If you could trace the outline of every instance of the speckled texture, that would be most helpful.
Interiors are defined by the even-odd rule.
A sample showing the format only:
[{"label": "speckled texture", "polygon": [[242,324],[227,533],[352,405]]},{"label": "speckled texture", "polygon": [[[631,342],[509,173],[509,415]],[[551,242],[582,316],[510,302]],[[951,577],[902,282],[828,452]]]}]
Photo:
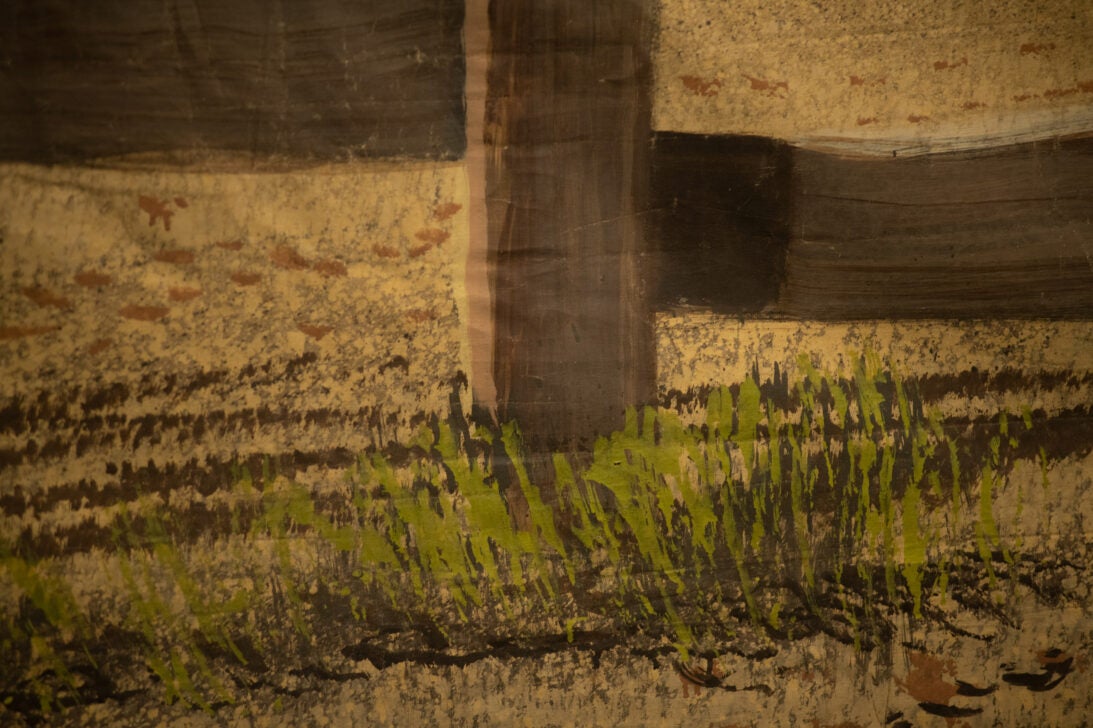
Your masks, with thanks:
[{"label": "speckled texture", "polygon": [[710,134],[757,134],[777,137],[806,146],[891,155],[1000,143],[1090,130],[1093,121],[1093,6],[1081,0],[932,3],[813,2],[779,1],[661,0],[654,98],[654,129]]},{"label": "speckled texture", "polygon": [[867,321],[850,323],[744,320],[697,311],[658,314],[656,323],[658,358],[658,387],[662,392],[742,380],[756,366],[764,377],[771,375],[775,366],[794,376],[799,355],[805,354],[819,369],[847,374],[854,358],[866,351],[875,352],[906,376],[956,373],[974,368],[994,372],[1007,368],[1022,371],[1067,371],[1083,373],[1093,370],[1093,327],[1087,322],[1015,321]]},{"label": "speckled texture", "polygon": [[[281,173],[170,173],[6,166],[0,172],[2,246],[0,250],[0,394],[15,413],[3,447],[23,455],[2,473],[6,492],[17,486],[29,493],[87,479],[101,487],[115,481],[122,463],[166,465],[297,451],[360,450],[409,437],[411,417],[447,411],[453,379],[467,373],[463,273],[467,244],[465,175],[460,165],[405,164],[345,166]],[[82,430],[78,420],[90,414],[105,416],[114,437]],[[60,441],[58,453],[41,450],[51,440]],[[135,425],[155,421],[142,435]],[[76,448],[83,434],[95,439]]]}]

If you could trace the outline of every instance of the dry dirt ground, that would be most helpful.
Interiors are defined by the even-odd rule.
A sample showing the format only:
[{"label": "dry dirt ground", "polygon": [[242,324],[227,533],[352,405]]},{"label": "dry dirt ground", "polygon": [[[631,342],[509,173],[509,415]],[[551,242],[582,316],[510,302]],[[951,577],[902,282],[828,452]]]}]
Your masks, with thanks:
[{"label": "dry dirt ground", "polygon": [[[180,523],[197,523],[231,485],[232,466],[268,459],[314,493],[335,492],[360,452],[409,439],[428,416],[447,413],[468,372],[463,281],[467,245],[466,182],[460,165],[371,165],[354,168],[210,173],[11,167],[0,169],[0,498],[4,541],[31,544],[66,567],[86,599],[101,599],[102,552],[118,510],[167,505]],[[1007,617],[940,606],[950,623],[903,621],[892,641],[865,653],[824,636],[778,643],[742,628],[736,639],[680,665],[665,645],[635,635],[631,643],[560,642],[531,655],[490,646],[480,659],[377,660],[336,654],[319,667],[276,675],[211,713],[165,702],[138,664],[128,696],[65,708],[44,720],[57,725],[432,725],[568,725],[829,726],[1084,725],[1093,709],[1090,523],[1093,519],[1093,460],[1080,452],[1051,465],[1051,489],[1037,489],[1043,475],[1037,462],[1018,463],[995,503],[1008,538],[1021,537],[1031,553],[1066,553],[1066,563],[1052,566],[1059,593],[1045,596],[1021,584],[1001,584],[995,595]],[[688,311],[658,316],[659,385],[663,394],[742,379],[751,369],[792,371],[801,352],[825,369],[843,371],[855,352],[872,349],[906,375],[940,376],[1009,371],[1024,373],[1019,386],[975,388],[973,375],[939,404],[944,413],[968,417],[1031,406],[1052,413],[1092,404],[1093,330],[1084,323],[1010,322],[835,325],[739,322]],[[0,594],[6,610],[22,597],[6,574]],[[27,723],[36,715],[2,708],[2,722]],[[951,707],[949,717],[922,710],[922,702]]]}]

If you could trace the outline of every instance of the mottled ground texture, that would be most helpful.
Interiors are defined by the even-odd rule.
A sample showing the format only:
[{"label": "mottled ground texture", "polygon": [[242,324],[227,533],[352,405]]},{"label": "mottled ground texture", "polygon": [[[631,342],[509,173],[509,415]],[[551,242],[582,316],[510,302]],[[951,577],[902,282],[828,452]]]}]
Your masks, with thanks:
[{"label": "mottled ground texture", "polygon": [[1081,725],[1091,710],[1093,447],[1090,326],[1083,322],[747,323],[701,313],[669,312],[657,318],[659,410],[637,414],[594,454],[545,465],[507,429],[467,425],[465,315],[466,183],[460,166],[431,164],[208,173],[49,169],[12,165],[0,169],[0,560],[0,621],[5,659],[0,676],[0,723],[71,725],[345,725],[364,724],[827,726]]},{"label": "mottled ground texture", "polygon": [[756,134],[776,137],[809,147],[890,156],[1015,142],[1089,130],[1093,117],[1089,100],[1093,91],[1093,10],[1084,0],[1007,1],[987,3],[864,3],[847,0],[819,3],[754,0],[726,3],[715,0],[661,0],[653,128],[702,134]]}]

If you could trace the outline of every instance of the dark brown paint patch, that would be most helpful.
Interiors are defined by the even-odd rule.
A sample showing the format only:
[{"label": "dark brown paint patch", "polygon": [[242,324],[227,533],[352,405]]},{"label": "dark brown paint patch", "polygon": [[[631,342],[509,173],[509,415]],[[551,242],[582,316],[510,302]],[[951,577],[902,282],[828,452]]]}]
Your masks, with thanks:
[{"label": "dark brown paint patch", "polygon": [[910,652],[908,657],[912,667],[904,679],[895,678],[896,683],[908,694],[916,700],[945,706],[957,693],[957,686],[943,679],[944,676],[951,676],[955,674],[956,666],[954,660],[946,660],[920,652]]},{"label": "dark brown paint patch", "polygon": [[965,56],[956,61],[941,60],[933,62],[933,67],[935,71],[950,70],[963,66],[968,66],[968,58]]},{"label": "dark brown paint patch", "polygon": [[243,287],[252,286],[257,284],[261,281],[262,275],[255,273],[238,271],[231,274],[230,280],[238,286]]},{"label": "dark brown paint patch", "polygon": [[1055,43],[1024,43],[1019,48],[1019,53],[1022,55],[1038,55],[1055,49]]},{"label": "dark brown paint patch", "polygon": [[189,204],[185,198],[179,196],[175,196],[173,200],[176,206],[182,209],[188,208]]},{"label": "dark brown paint patch", "polygon": [[335,259],[325,259],[316,262],[313,266],[313,270],[325,277],[343,277],[347,276],[348,272],[347,268],[343,262]]},{"label": "dark brown paint patch", "polygon": [[1067,97],[1078,94],[1080,89],[1077,85],[1073,87],[1065,88],[1056,88],[1045,90],[1043,93],[1043,97],[1050,100]]},{"label": "dark brown paint patch", "polygon": [[373,244],[372,249],[374,254],[382,258],[387,258],[391,259],[400,257],[401,253],[396,249],[392,247],[379,244]]},{"label": "dark brown paint patch", "polygon": [[113,346],[113,340],[106,338],[98,339],[88,346],[87,351],[88,354],[93,356],[103,352]]},{"label": "dark brown paint patch", "polygon": [[435,220],[442,221],[448,220],[462,210],[462,205],[455,202],[446,202],[435,207],[433,211],[433,217]]},{"label": "dark brown paint patch", "polygon": [[193,263],[195,257],[193,252],[185,249],[165,249],[158,252],[154,255],[154,260],[177,265],[187,265]]},{"label": "dark brown paint patch", "polygon": [[720,88],[723,86],[723,82],[717,78],[705,79],[697,76],[689,75],[680,76],[680,80],[685,88],[695,95],[706,97],[712,97],[717,95]]},{"label": "dark brown paint patch", "polygon": [[35,287],[24,287],[20,292],[26,297],[40,307],[50,307],[62,310],[69,310],[73,307],[70,300],[46,288],[37,286]]},{"label": "dark brown paint patch", "polygon": [[929,116],[925,115],[909,114],[907,120],[911,123],[918,124],[930,120]]},{"label": "dark brown paint patch", "polygon": [[432,246],[439,246],[450,238],[450,233],[444,230],[435,228],[419,229],[415,234],[415,238],[421,241],[428,243]]},{"label": "dark brown paint patch", "polygon": [[412,323],[419,324],[438,318],[436,312],[430,309],[413,309],[406,314],[407,317]]},{"label": "dark brown paint patch", "polygon": [[854,75],[849,75],[849,84],[852,86],[871,86],[884,85],[886,82],[886,76],[879,76],[870,78]]},{"label": "dark brown paint patch", "polygon": [[879,121],[877,117],[859,117],[855,123],[859,126],[863,126],[875,124]]},{"label": "dark brown paint patch", "polygon": [[303,323],[299,323],[297,328],[302,332],[313,339],[320,340],[332,331],[333,331],[333,327],[324,325],[318,325]]},{"label": "dark brown paint patch", "polygon": [[123,307],[119,310],[119,314],[128,319],[142,321],[155,321],[163,318],[169,313],[169,309],[164,307],[137,305],[130,304]]},{"label": "dark brown paint patch", "polygon": [[982,102],[976,101],[967,101],[962,104],[961,109],[968,111],[985,108],[988,106]]},{"label": "dark brown paint patch", "polygon": [[307,260],[291,247],[286,245],[279,245],[269,254],[269,258],[272,263],[280,268],[288,270],[304,270],[310,267]]},{"label": "dark brown paint patch", "polygon": [[24,327],[14,326],[2,326],[0,329],[0,340],[10,340],[39,335],[59,330],[61,326]]},{"label": "dark brown paint patch", "polygon": [[170,300],[178,302],[184,302],[192,300],[202,295],[202,290],[198,288],[186,287],[173,287],[168,290],[168,296]]},{"label": "dark brown paint patch", "polygon": [[234,240],[232,241],[218,241],[214,244],[221,249],[235,251],[240,251],[243,247],[243,242],[240,240]]},{"label": "dark brown paint patch", "polygon": [[170,231],[171,218],[175,212],[168,207],[168,201],[154,197],[141,195],[138,199],[138,207],[149,216],[148,226],[153,228],[158,220],[162,220],[165,231]]},{"label": "dark brown paint patch", "polygon": [[788,81],[784,80],[780,81],[772,81],[746,75],[742,77],[749,81],[749,86],[751,90],[758,92],[764,93],[771,97],[786,98],[789,90]]},{"label": "dark brown paint patch", "polygon": [[108,274],[93,270],[91,271],[82,271],[74,276],[74,281],[80,285],[88,288],[105,286],[113,282],[113,277]]}]

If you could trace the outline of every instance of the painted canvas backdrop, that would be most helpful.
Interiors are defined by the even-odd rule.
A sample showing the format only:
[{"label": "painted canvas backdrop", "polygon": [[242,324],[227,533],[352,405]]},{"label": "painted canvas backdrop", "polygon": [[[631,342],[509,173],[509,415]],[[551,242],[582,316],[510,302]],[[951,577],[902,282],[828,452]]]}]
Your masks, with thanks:
[{"label": "painted canvas backdrop", "polygon": [[952,722],[1079,724],[1088,691],[1089,317],[1089,11],[1073,3],[957,8],[550,2],[305,4],[299,7],[11,5],[5,12],[3,99],[2,455],[4,712],[15,723],[99,721],[478,722],[934,725]]}]

